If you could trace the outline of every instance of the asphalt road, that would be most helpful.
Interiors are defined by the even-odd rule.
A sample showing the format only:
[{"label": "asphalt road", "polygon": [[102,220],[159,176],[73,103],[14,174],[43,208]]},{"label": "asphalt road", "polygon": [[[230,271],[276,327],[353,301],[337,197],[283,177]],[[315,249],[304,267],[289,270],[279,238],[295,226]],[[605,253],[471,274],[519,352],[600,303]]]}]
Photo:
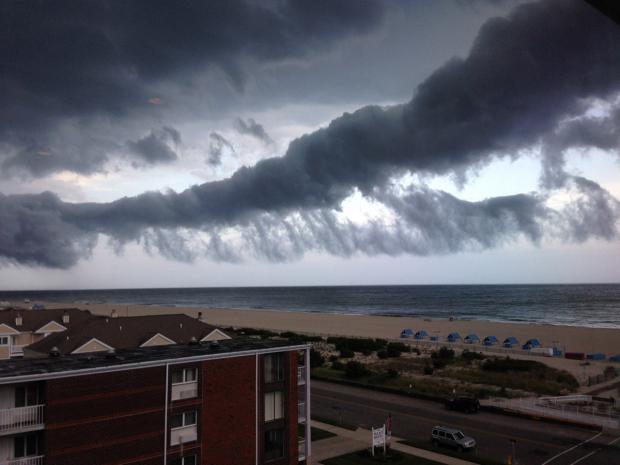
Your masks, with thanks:
[{"label": "asphalt road", "polygon": [[466,453],[469,459],[475,462],[476,454],[505,463],[515,440],[516,457],[519,465],[620,465],[620,433],[601,433],[596,430],[552,423],[486,412],[467,414],[447,410],[439,403],[312,380],[311,410],[313,416],[327,418],[367,428],[381,426],[390,412],[393,419],[393,434],[401,438],[425,441],[430,441],[430,433],[433,426],[438,425],[453,427],[476,439],[478,445],[477,451]]}]

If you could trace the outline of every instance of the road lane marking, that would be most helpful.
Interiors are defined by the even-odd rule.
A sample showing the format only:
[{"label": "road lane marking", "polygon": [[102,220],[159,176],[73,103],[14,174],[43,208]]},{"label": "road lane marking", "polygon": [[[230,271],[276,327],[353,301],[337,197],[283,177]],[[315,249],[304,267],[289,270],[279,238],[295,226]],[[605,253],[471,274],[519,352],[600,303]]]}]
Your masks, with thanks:
[{"label": "road lane marking", "polygon": [[[358,403],[351,401],[344,400],[339,398],[319,394],[315,394],[315,396],[330,400],[353,405],[367,409],[371,409],[383,412],[389,412],[394,410],[378,407],[373,407],[366,404],[361,405]],[[496,432],[490,432],[487,430],[465,425],[465,426],[452,423],[456,427],[470,431],[473,431],[484,434],[489,434],[509,439],[515,439],[514,435],[505,434]],[[527,442],[552,448],[557,449],[559,445],[531,439],[524,437],[519,437],[519,441]],[[411,414],[400,411],[397,415],[401,415],[424,420],[433,423],[433,419],[425,416]]]},{"label": "road lane marking", "polygon": [[[573,462],[569,465],[575,465],[584,460],[603,450],[603,448],[600,448],[593,451]],[[619,437],[606,444],[609,446],[620,440],[620,437]]]},{"label": "road lane marking", "polygon": [[542,465],[546,465],[548,464],[557,458],[591,441],[595,439],[603,434],[603,432],[601,431],[590,438],[585,440],[580,443],[569,448],[557,454],[541,464]]}]

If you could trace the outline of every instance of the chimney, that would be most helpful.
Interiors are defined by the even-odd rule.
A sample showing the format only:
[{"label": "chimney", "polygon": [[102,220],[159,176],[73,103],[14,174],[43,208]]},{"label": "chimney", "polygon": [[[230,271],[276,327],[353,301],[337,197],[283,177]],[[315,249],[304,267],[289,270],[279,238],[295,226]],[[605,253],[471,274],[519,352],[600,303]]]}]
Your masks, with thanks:
[{"label": "chimney", "polygon": [[21,313],[18,313],[15,318],[15,326],[20,327],[18,326],[22,326],[23,322],[23,317]]},{"label": "chimney", "polygon": [[113,309],[110,316],[112,317],[110,318],[117,318],[118,316],[116,309]]},{"label": "chimney", "polygon": [[63,315],[62,316],[62,321],[64,324],[68,324],[70,321],[70,316],[68,312],[69,311],[64,311]]}]

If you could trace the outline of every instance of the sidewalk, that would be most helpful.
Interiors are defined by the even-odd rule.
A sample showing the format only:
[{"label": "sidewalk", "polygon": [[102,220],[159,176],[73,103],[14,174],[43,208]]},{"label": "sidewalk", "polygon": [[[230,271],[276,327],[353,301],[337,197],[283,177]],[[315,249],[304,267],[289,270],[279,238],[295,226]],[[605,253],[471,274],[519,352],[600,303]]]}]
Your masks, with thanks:
[{"label": "sidewalk", "polygon": [[[312,443],[312,464],[320,464],[322,460],[365,449],[370,447],[371,430],[359,428],[353,431],[313,420],[311,422],[311,426],[336,434],[337,436]],[[425,450],[398,443],[401,438],[396,437],[392,437],[391,447],[395,450],[415,456],[438,462],[447,465],[475,465],[474,463]]]},{"label": "sidewalk", "polygon": [[531,397],[527,398],[506,399],[496,398],[482,401],[481,404],[486,407],[490,407],[508,412],[512,412],[542,419],[565,422],[580,425],[586,425],[594,427],[616,430],[620,428],[619,419],[616,414],[602,415],[582,412],[560,407],[556,408],[551,408],[547,406],[541,405],[538,398]]}]

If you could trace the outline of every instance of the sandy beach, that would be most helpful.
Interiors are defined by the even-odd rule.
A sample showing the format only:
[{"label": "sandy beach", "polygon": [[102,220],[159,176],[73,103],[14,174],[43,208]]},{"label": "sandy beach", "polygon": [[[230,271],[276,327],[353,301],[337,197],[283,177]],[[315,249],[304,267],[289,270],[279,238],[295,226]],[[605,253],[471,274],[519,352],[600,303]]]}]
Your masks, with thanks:
[{"label": "sandy beach", "polygon": [[[71,306],[89,310],[96,314],[109,315],[114,308],[120,316],[131,316],[162,313],[183,313],[196,317],[200,311],[205,321],[211,324],[221,326],[248,327],[322,335],[336,335],[392,339],[399,338],[402,328],[410,328],[416,331],[424,328],[430,335],[436,335],[443,339],[451,332],[456,331],[463,337],[468,334],[475,333],[481,338],[490,335],[495,335],[501,340],[509,336],[514,336],[523,343],[530,338],[538,338],[544,347],[549,347],[556,341],[569,352],[602,352],[608,356],[620,353],[620,329],[611,329],[532,324],[503,323],[484,321],[433,319],[420,319],[408,317],[395,317],[294,312],[262,310],[253,310],[167,307],[136,305],[100,304],[74,305],[48,302],[44,304],[49,308]],[[15,302],[16,306],[24,304]]]}]

